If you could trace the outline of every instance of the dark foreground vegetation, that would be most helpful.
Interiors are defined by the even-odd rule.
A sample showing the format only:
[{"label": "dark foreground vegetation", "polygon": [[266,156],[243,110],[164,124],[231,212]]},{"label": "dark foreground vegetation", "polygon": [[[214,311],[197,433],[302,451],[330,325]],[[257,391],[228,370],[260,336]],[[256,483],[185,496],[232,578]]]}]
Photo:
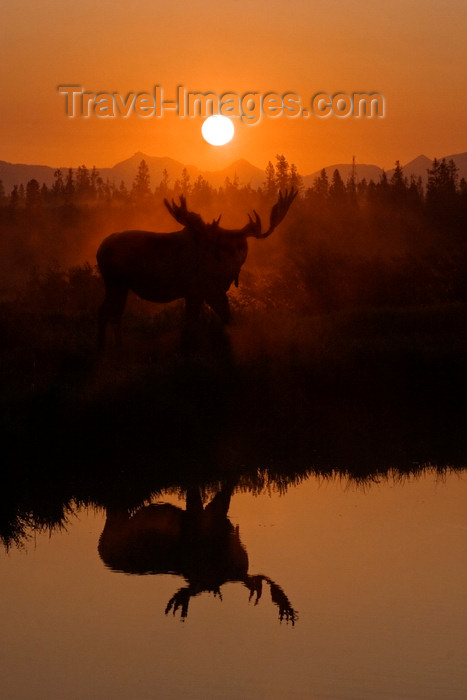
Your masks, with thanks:
[{"label": "dark foreground vegetation", "polygon": [[[418,183],[406,183],[401,171],[389,182],[359,184],[321,178],[296,201],[281,229],[267,240],[253,243],[237,289],[230,294],[236,323],[226,331],[207,308],[195,337],[184,337],[182,303],[157,308],[131,298],[124,320],[124,348],[108,347],[104,354],[97,353],[96,313],[103,296],[102,282],[89,260],[99,241],[113,230],[137,226],[170,230],[170,220],[161,209],[162,196],[177,194],[177,188],[154,194],[127,193],[121,202],[114,193],[106,199],[78,199],[78,190],[54,201],[50,192],[21,208],[4,201],[1,226],[5,282],[0,312],[2,380],[1,406],[2,482],[0,501],[0,534],[7,544],[21,539],[29,527],[58,526],[76,504],[139,506],[161,489],[209,485],[228,480],[239,488],[286,487],[311,473],[338,474],[361,480],[415,473],[430,465],[441,471],[464,468],[467,461],[467,282],[466,191],[446,164],[436,164],[426,193]],[[207,217],[224,213],[227,225],[243,224],[249,210],[269,211],[272,191],[253,191],[231,182],[217,192],[196,182],[188,193],[191,208]],[[282,184],[280,159],[269,189]]]}]

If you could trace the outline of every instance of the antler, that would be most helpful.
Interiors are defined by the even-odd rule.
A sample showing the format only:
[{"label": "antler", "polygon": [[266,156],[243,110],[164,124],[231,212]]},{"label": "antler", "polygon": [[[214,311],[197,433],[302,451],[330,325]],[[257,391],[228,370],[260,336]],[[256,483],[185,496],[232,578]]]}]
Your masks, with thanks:
[{"label": "antler", "polygon": [[254,209],[253,211],[255,218],[254,220],[248,213],[249,223],[244,227],[243,231],[247,236],[254,237],[261,237],[261,229],[262,227],[261,220],[257,212]]},{"label": "antler", "polygon": [[218,596],[222,602],[222,595],[219,586],[204,586],[200,584],[190,584],[189,586],[180,588],[172,597],[169,601],[166,607],[165,612],[166,616],[172,610],[174,617],[179,609],[181,609],[180,616],[183,621],[187,618],[190,599],[206,591],[214,594],[215,597]]},{"label": "antler", "polygon": [[289,600],[282,589],[266,576],[265,579],[270,586],[270,590],[272,602],[276,604],[279,609],[279,619],[281,623],[284,619],[287,623],[290,621],[293,627],[298,618],[298,613],[291,605]]},{"label": "antler", "polygon": [[179,589],[169,601],[166,607],[165,612],[166,616],[173,608],[173,615],[175,615],[179,608],[181,608],[181,619],[185,620],[188,614],[188,608],[190,599],[192,594],[187,586],[183,588]]},{"label": "antler", "polygon": [[198,231],[204,229],[206,225],[200,215],[196,213],[187,210],[186,199],[182,194],[180,197],[180,205],[177,205],[173,199],[171,205],[167,199],[164,199],[164,203],[170,214],[174,217],[176,221],[184,226],[194,228]]},{"label": "antler", "polygon": [[291,205],[299,191],[292,188],[289,193],[287,189],[284,195],[280,191],[278,200],[272,208],[270,216],[270,227],[265,233],[261,233],[261,220],[256,211],[254,211],[255,221],[249,215],[249,224],[244,228],[248,230],[246,235],[261,239],[268,237],[282,221],[285,217]]},{"label": "antler", "polygon": [[253,576],[247,574],[243,580],[243,582],[250,591],[249,600],[251,600],[256,593],[254,604],[257,605],[262,594],[262,585],[264,581],[270,586],[271,600],[279,609],[279,621],[291,622],[293,627],[298,618],[298,613],[292,606],[289,600],[280,586],[278,585],[268,577],[261,574]]}]

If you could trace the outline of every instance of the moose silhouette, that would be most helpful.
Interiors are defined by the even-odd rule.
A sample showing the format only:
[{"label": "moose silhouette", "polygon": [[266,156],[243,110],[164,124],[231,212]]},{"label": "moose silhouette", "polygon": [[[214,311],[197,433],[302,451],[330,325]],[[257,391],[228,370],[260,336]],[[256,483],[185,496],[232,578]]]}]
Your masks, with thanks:
[{"label": "moose silhouette", "polygon": [[101,244],[97,252],[97,261],[105,286],[106,294],[99,311],[99,345],[103,347],[108,321],[114,322],[117,339],[120,340],[121,319],[130,289],[144,300],[161,303],[165,303],[179,299],[185,299],[187,325],[198,319],[203,303],[207,303],[224,323],[228,323],[231,317],[227,292],[233,282],[238,286],[239,273],[247,257],[248,250],[247,237],[261,239],[268,237],[283,220],[298,192],[293,190],[280,195],[270,212],[270,228],[263,233],[261,220],[256,211],[243,228],[236,230],[223,229],[219,225],[220,217],[206,224],[200,215],[188,210],[185,197],[181,196],[179,205],[163,200],[170,214],[185,228],[172,233],[160,233],[137,230],[131,230],[110,234]]},{"label": "moose silhouette", "polygon": [[295,624],[297,614],[282,589],[266,575],[248,575],[249,562],[247,552],[240,539],[238,527],[234,527],[227,516],[233,489],[231,484],[224,484],[205,507],[198,486],[187,489],[185,509],[168,503],[156,503],[142,507],[132,514],[125,508],[107,507],[107,517],[98,545],[99,555],[106,566],[114,571],[132,574],[175,574],[183,577],[187,583],[177,591],[168,602],[165,613],[173,612],[174,616],[179,610],[182,621],[187,618],[190,599],[205,592],[210,592],[222,598],[220,589],[226,582],[241,582],[249,591],[249,599],[255,598],[255,605],[260,601],[264,582],[269,586],[272,601],[279,608],[279,619]]}]

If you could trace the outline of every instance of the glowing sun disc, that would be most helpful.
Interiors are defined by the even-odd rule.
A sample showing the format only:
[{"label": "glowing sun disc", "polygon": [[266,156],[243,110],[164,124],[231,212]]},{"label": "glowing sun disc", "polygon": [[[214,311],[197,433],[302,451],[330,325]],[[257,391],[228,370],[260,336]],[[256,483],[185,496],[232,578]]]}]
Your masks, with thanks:
[{"label": "glowing sun disc", "polygon": [[229,118],[222,115],[212,115],[205,120],[202,125],[202,133],[203,137],[209,144],[217,146],[225,145],[227,143],[231,140],[234,134],[234,127],[233,123]]}]

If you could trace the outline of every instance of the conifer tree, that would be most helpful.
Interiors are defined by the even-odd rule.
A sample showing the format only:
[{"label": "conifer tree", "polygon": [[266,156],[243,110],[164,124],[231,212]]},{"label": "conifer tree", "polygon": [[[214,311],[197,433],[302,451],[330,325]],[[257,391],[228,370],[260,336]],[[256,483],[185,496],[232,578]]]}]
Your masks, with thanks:
[{"label": "conifer tree", "polygon": [[331,184],[329,187],[329,194],[331,198],[336,201],[342,201],[345,197],[345,185],[338,169],[335,169],[333,173]]},{"label": "conifer tree", "polygon": [[290,187],[298,191],[303,190],[303,180],[296,166],[293,162],[290,167],[289,183]]},{"label": "conifer tree", "polygon": [[142,202],[147,201],[151,196],[149,167],[144,159],[139,163],[138,169],[132,188],[132,198],[137,201]]},{"label": "conifer tree", "polygon": [[266,179],[264,183],[264,190],[266,195],[268,199],[274,199],[277,193],[276,178],[275,171],[273,163],[269,161],[265,171]]},{"label": "conifer tree", "polygon": [[289,184],[289,165],[284,155],[276,154],[276,169],[275,178],[277,189],[280,191],[284,191],[288,188]]},{"label": "conifer tree", "polygon": [[26,190],[26,196],[25,205],[27,210],[32,211],[39,209],[41,205],[41,198],[40,187],[39,183],[36,179],[32,179],[27,183]]}]

